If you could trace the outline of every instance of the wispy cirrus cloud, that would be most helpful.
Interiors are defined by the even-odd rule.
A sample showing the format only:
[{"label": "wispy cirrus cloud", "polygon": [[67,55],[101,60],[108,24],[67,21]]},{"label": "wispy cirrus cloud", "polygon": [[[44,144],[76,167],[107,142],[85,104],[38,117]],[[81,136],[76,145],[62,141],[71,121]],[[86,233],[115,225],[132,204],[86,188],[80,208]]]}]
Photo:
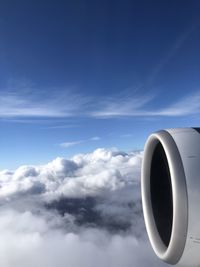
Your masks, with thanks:
[{"label": "wispy cirrus cloud", "polygon": [[95,136],[90,139],[92,141],[98,141],[102,139],[98,136]]},{"label": "wispy cirrus cloud", "polygon": [[95,137],[88,138],[90,139],[80,140],[68,142],[64,142],[59,145],[64,148],[68,148],[74,146],[84,143],[91,141],[98,141],[102,139],[98,136],[93,136]]},{"label": "wispy cirrus cloud", "polygon": [[115,103],[114,100],[106,103],[106,104],[103,108],[96,111],[91,116],[102,118],[123,117],[146,117],[169,116],[173,117],[178,116],[187,116],[196,114],[200,114],[200,93],[199,91],[187,96],[186,96],[167,106],[159,109],[147,109],[146,104],[150,104],[151,100],[150,98],[143,99],[141,96],[141,102],[139,98],[133,101],[129,99],[124,99],[123,101],[117,100]]},{"label": "wispy cirrus cloud", "polygon": [[199,26],[198,20],[193,18],[193,19],[186,29],[178,35],[176,39],[169,49],[167,52],[160,60],[151,71],[149,77],[148,77],[146,82],[145,85],[148,86],[152,85],[153,83],[165,67],[171,60],[176,54],[178,51],[184,44],[189,38],[193,32],[198,31],[198,24]]},{"label": "wispy cirrus cloud", "polygon": [[101,100],[95,110],[91,111],[90,115],[94,117],[100,117],[104,118],[108,117],[129,116],[137,116],[141,112],[140,110],[153,99],[153,95],[148,95],[144,96],[144,95],[137,96],[130,94],[123,96],[122,95],[110,97]]},{"label": "wispy cirrus cloud", "polygon": [[189,95],[179,100],[171,105],[156,112],[155,111],[155,115],[166,116],[182,116],[196,114],[200,113],[200,92],[198,92],[191,95]]},{"label": "wispy cirrus cloud", "polygon": [[119,136],[122,138],[129,138],[133,137],[133,134],[127,133],[128,134],[123,134]]},{"label": "wispy cirrus cloud", "polygon": [[47,129],[47,130],[51,129],[54,130],[61,129],[65,129],[76,128],[80,126],[77,124],[72,124],[68,123],[70,124],[65,124],[61,125],[60,123],[60,125],[56,125],[44,127],[41,129]]},{"label": "wispy cirrus cloud", "polygon": [[13,91],[7,92],[0,92],[0,118],[11,118],[44,117],[55,117],[59,118],[64,117],[71,117],[75,116],[80,115],[80,111],[86,109],[86,106],[90,101],[89,97],[84,96],[80,96],[79,94],[68,92],[70,91],[62,91],[62,93],[54,91],[43,93],[35,93],[33,89],[28,92]]},{"label": "wispy cirrus cloud", "polygon": [[85,142],[84,140],[79,140],[79,141],[65,142],[61,143],[60,146],[64,148],[67,148],[78,145]]},{"label": "wispy cirrus cloud", "polygon": [[[179,116],[188,116],[200,113],[200,91],[195,92],[181,98],[159,109],[153,108],[149,108],[149,104],[153,104],[156,97],[152,95],[142,95],[130,93],[128,94],[102,97],[92,96],[85,96],[67,91],[60,94],[54,92],[48,95],[46,94],[31,93],[7,92],[0,92],[0,119],[9,120],[17,122],[23,121],[24,122],[28,121],[30,123],[31,119],[58,118],[79,118],[77,117],[101,118],[105,119],[107,118],[130,117],[145,117],[172,116],[170,117]],[[53,128],[68,128],[69,126],[64,125],[52,126]],[[71,146],[71,144],[66,144],[66,146]]]}]

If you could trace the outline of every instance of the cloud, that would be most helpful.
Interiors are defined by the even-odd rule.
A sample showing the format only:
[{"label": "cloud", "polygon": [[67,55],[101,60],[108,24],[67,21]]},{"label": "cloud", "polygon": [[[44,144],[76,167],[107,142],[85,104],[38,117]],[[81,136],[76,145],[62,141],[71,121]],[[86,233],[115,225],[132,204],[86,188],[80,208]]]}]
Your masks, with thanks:
[{"label": "cloud", "polygon": [[152,85],[160,73],[161,72],[162,72],[165,67],[171,60],[181,48],[187,40],[191,35],[193,33],[198,29],[198,21],[195,19],[193,19],[193,20],[190,24],[184,31],[180,33],[165,55],[161,58],[160,62],[152,69],[146,83],[145,84],[146,87]]},{"label": "cloud", "polygon": [[[200,113],[200,92],[198,91],[175,101],[174,103],[170,103],[165,107],[158,109],[148,109],[149,103],[153,103],[155,96],[151,95],[141,95],[130,93],[115,95],[107,97],[96,98],[95,96],[85,96],[67,91],[64,90],[59,94],[53,91],[50,95],[34,93],[29,94],[25,93],[10,92],[10,93],[0,92],[0,118],[4,120],[10,120],[16,122],[30,123],[31,122],[38,122],[37,118],[41,119],[48,118],[75,118],[86,117],[98,119],[130,117],[135,117],[180,116],[187,116]],[[52,129],[66,128],[75,126],[57,125],[59,126],[51,126]],[[70,146],[70,143],[66,142],[66,146]]]},{"label": "cloud", "polygon": [[92,141],[99,141],[101,138],[97,136],[95,136],[88,139],[75,141],[68,142],[64,142],[60,144],[61,147],[66,148],[77,145],[87,142]]},{"label": "cloud", "polygon": [[[110,266],[121,267],[141,266],[145,267],[150,266],[161,266],[152,254],[145,242],[139,243],[137,239],[132,236],[109,235],[102,231],[94,229],[88,229],[79,233],[65,232],[53,228],[48,221],[43,218],[36,216],[29,212],[19,213],[11,211],[0,213],[1,218],[0,225],[1,240],[0,243],[0,250],[1,254],[0,261],[1,266],[8,267],[33,267],[40,266],[53,267],[57,266],[62,267],[91,267],[95,266],[100,267],[104,266],[106,267]],[[141,254],[141,248],[143,253]]]},{"label": "cloud", "polygon": [[123,134],[119,136],[122,138],[129,138],[133,137],[133,134]]},{"label": "cloud", "polygon": [[103,266],[107,267],[156,266],[166,266],[157,259],[147,241],[141,208],[140,187],[140,171],[142,156],[142,152],[125,153],[116,149],[105,149],[101,148],[87,154],[78,154],[70,159],[58,158],[44,165],[36,166],[21,166],[14,171],[4,170],[0,172],[0,265],[6,267],[32,267],[40,266],[53,267],[57,266],[78,267]]},{"label": "cloud", "polygon": [[41,117],[59,118],[66,117],[72,117],[80,115],[80,111],[86,109],[86,105],[89,103],[89,98],[81,96],[75,93],[72,93],[68,90],[63,90],[62,92],[58,92],[55,90],[50,90],[50,93],[39,93],[34,88],[29,92],[19,91],[1,92],[0,95],[0,118],[12,118]]},{"label": "cloud", "polygon": [[44,127],[41,129],[49,129],[47,130],[52,129],[54,130],[55,128],[55,130],[60,129],[65,129],[76,128],[80,126],[77,124],[65,124],[63,125],[57,125]]},{"label": "cloud", "polygon": [[127,95],[120,95],[106,98],[99,101],[99,105],[96,106],[95,110],[91,111],[91,115],[92,117],[101,118],[113,117],[134,116],[140,116],[142,111],[142,108],[147,104],[153,99],[152,95],[135,96],[137,95],[125,94]]},{"label": "cloud", "polygon": [[107,104],[105,107],[98,111],[96,111],[91,115],[98,118],[104,118],[127,117],[157,117],[159,116],[164,117],[168,116],[169,117],[188,116],[190,115],[199,114],[200,112],[200,93],[199,91],[187,96],[186,96],[181,99],[177,100],[177,102],[171,104],[166,107],[159,109],[150,110],[146,109],[144,104],[150,102],[147,97],[146,102],[141,102],[141,106],[139,106],[139,103],[137,108],[134,108],[134,103],[132,103],[128,98],[126,101],[122,102],[120,100],[116,101],[115,100],[115,104],[113,104],[114,100]]},{"label": "cloud", "polygon": [[90,140],[94,141],[98,141],[102,139],[98,136],[95,136],[90,139]]},{"label": "cloud", "polygon": [[189,115],[196,114],[200,113],[200,92],[198,92],[192,95],[189,95],[166,108],[159,110],[161,111],[155,112],[155,115],[166,116],[184,116]]},{"label": "cloud", "polygon": [[[132,153],[128,154],[114,149],[110,150],[99,148],[92,153],[86,154],[79,154],[70,159],[59,158],[59,157],[45,165],[41,166],[22,166],[14,171],[5,170],[0,172],[1,189],[0,194],[0,198],[15,195],[16,192],[23,191],[24,193],[28,190],[30,195],[30,190],[40,183],[45,187],[45,192],[42,196],[47,198],[51,196],[57,198],[61,196],[72,197],[103,196],[107,192],[119,190],[130,183],[139,183],[140,165],[142,154],[140,153]],[[135,176],[133,182],[133,175]]]},{"label": "cloud", "polygon": [[80,144],[84,142],[85,141],[81,140],[79,141],[65,142],[61,143],[60,146],[66,148]]}]

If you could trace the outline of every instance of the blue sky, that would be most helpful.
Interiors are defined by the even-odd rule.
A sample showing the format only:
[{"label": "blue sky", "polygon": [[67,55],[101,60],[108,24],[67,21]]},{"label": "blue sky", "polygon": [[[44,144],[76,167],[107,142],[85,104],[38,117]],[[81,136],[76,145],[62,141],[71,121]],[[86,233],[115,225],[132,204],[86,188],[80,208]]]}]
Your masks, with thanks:
[{"label": "blue sky", "polygon": [[0,4],[0,123],[1,136],[0,143],[1,150],[0,169],[16,167],[23,164],[42,164],[58,156],[69,157],[74,154],[88,152],[100,147],[116,147],[126,151],[142,149],[146,138],[153,131],[164,128],[175,127],[200,126],[200,81],[199,77],[200,63],[200,20],[199,16],[200,8],[200,1],[186,1],[171,0],[165,1],[86,1],[82,0],[72,1],[25,1],[3,0]]}]

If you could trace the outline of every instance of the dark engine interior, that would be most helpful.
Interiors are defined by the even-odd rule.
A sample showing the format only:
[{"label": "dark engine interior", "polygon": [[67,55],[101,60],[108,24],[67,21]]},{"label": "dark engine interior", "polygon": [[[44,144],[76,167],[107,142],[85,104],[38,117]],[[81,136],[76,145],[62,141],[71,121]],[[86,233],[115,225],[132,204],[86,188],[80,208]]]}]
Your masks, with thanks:
[{"label": "dark engine interior", "polygon": [[151,166],[150,179],[150,190],[152,206],[154,218],[157,228],[160,237],[164,244],[168,247],[170,240],[172,228],[173,216],[173,208],[172,187],[170,173],[167,158],[165,152],[161,143],[159,142],[156,146],[153,154]]}]

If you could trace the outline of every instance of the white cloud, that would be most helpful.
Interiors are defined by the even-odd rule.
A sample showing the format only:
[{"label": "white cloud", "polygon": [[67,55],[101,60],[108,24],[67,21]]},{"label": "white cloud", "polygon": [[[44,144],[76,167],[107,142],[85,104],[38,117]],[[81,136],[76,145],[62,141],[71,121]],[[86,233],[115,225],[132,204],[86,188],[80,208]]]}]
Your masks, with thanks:
[{"label": "white cloud", "polygon": [[67,197],[75,197],[96,195],[100,195],[108,190],[113,191],[121,188],[131,181],[139,183],[140,165],[142,154],[140,153],[131,153],[127,154],[116,150],[109,150],[101,148],[96,150],[92,153],[86,154],[80,154],[75,156],[71,159],[58,158],[47,164],[42,166],[21,166],[15,171],[0,171],[0,183],[1,187],[0,194],[0,198],[13,195],[21,191],[26,192],[28,189],[29,195],[31,189],[35,186],[41,184],[41,188],[45,187],[45,197],[54,195],[57,199],[57,196],[64,195]]},{"label": "white cloud", "polygon": [[155,115],[166,116],[184,116],[189,115],[196,114],[200,113],[200,92],[197,92],[197,93],[190,95],[189,95],[166,108],[162,109],[156,113],[155,111]]},{"label": "white cloud", "polygon": [[97,118],[100,117],[104,118],[111,117],[133,116],[140,116],[143,107],[153,99],[153,97],[151,96],[143,96],[145,95],[139,96],[133,95],[127,94],[129,95],[120,96],[122,95],[111,97],[106,98],[99,101],[99,105],[96,105],[96,108],[92,111],[91,111],[90,115]]},{"label": "white cloud", "polygon": [[86,109],[86,105],[90,102],[89,98],[81,96],[78,94],[69,92],[65,90],[59,93],[55,90],[51,90],[49,94],[42,94],[35,93],[34,88],[29,92],[20,92],[20,90],[17,91],[3,92],[0,93],[0,118],[13,118],[38,117],[72,117],[80,115],[80,111]]},{"label": "white cloud", "polygon": [[[132,100],[128,99],[128,98],[123,101],[118,100],[114,100],[109,103],[104,107],[98,111],[95,111],[91,116],[98,117],[106,118],[117,117],[146,117],[169,116],[173,117],[176,116],[186,116],[200,113],[200,92],[197,92],[190,95],[184,97],[180,99],[164,108],[151,110],[146,108],[145,104],[149,103],[151,99],[146,98],[145,100],[136,99],[139,102],[135,109],[134,103],[135,104]],[[115,102],[115,104],[112,103]]]},{"label": "white cloud", "polygon": [[89,140],[95,141],[99,141],[101,138],[99,136],[95,136],[93,137]]},{"label": "white cloud", "polygon": [[134,236],[108,235],[106,232],[96,229],[86,229],[78,233],[64,232],[58,229],[54,229],[44,217],[41,218],[29,212],[20,213],[11,210],[0,213],[0,232],[1,236],[0,243],[0,265],[6,267],[36,267],[38,266],[53,267],[57,266],[62,267],[103,267],[119,267],[123,266],[127,267],[136,266],[140,266],[145,267],[150,266],[166,266],[158,261],[150,250],[148,245],[143,241],[139,242]]},{"label": "white cloud", "polygon": [[80,126],[77,124],[66,124],[64,125],[57,125],[44,127],[41,129],[52,129],[53,131],[53,129],[57,130],[58,129],[65,129],[76,128]]},{"label": "white cloud", "polygon": [[[200,114],[200,92],[198,91],[168,104],[167,106],[159,109],[149,109],[148,105],[153,102],[154,98],[152,95],[144,95],[132,94],[118,95],[107,97],[96,98],[95,96],[85,96],[67,91],[61,93],[60,95],[55,92],[51,92],[51,95],[39,95],[32,92],[31,94],[14,92],[6,93],[4,92],[0,93],[0,118],[13,120],[16,122],[33,122],[30,120],[24,120],[29,117],[36,118],[42,118],[49,117],[54,118],[77,117],[103,118],[128,117],[128,116],[135,117],[175,116],[183,116],[196,114]],[[59,128],[72,127],[67,125],[61,125],[57,126],[52,126],[52,128]]]},{"label": "white cloud", "polygon": [[40,266],[53,267],[57,266],[74,267],[104,267],[159,266],[167,266],[156,259],[149,245],[145,232],[141,208],[140,189],[140,172],[142,153],[125,153],[116,149],[109,150],[101,148],[96,150],[92,153],[77,155],[70,159],[58,158],[45,165],[37,166],[21,166],[15,171],[0,171],[0,266],[9,267],[33,267]]},{"label": "white cloud", "polygon": [[84,142],[83,140],[78,140],[80,141],[65,142],[61,143],[60,146],[66,148],[80,144]]},{"label": "white cloud", "polygon": [[93,141],[99,141],[101,138],[97,136],[95,136],[93,137],[88,139],[82,140],[73,141],[69,142],[64,142],[60,144],[61,147],[66,148],[73,146],[75,146],[86,142]]}]

